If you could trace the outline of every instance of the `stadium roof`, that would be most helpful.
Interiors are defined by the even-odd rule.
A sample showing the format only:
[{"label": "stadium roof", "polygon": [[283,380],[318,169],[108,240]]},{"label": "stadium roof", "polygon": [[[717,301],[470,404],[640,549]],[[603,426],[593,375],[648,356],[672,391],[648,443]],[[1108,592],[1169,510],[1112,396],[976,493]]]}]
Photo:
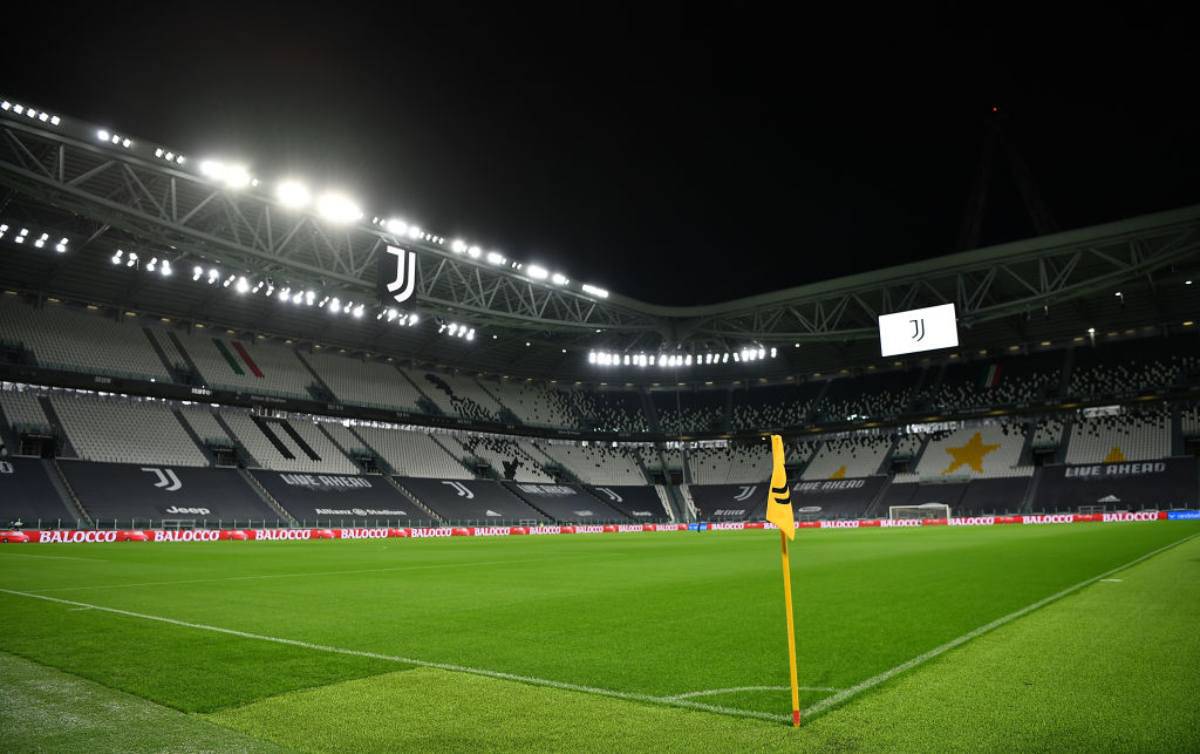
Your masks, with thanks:
[{"label": "stadium roof", "polygon": [[[316,194],[315,208],[295,206],[305,197],[279,193],[284,177],[258,179],[236,166],[208,161],[104,127],[6,99],[1,113],[0,184],[9,190],[0,211],[0,223],[10,225],[1,282],[11,289],[391,356],[479,371],[570,380],[694,382],[827,371],[879,362],[875,320],[882,313],[955,302],[966,348],[1028,348],[1098,329],[1171,325],[1197,316],[1190,284],[1200,250],[1200,205],[956,254],[707,306],[667,307],[644,303],[536,266],[536,260],[513,260],[379,213],[373,216],[343,196]],[[778,350],[778,359],[674,368],[599,367],[588,363],[588,351],[679,356],[735,352],[751,347]],[[416,294],[403,305],[387,307],[379,294],[379,261],[389,244],[416,252]],[[11,248],[18,226],[55,242],[45,248]],[[778,265],[804,265],[806,256],[828,253],[799,241],[792,253],[780,253]],[[421,317],[417,326],[401,326],[387,317],[387,308],[407,309]],[[165,279],[160,261],[168,259],[174,274]],[[68,240],[64,254],[52,250],[61,237]],[[339,301],[338,314],[322,301]]]}]

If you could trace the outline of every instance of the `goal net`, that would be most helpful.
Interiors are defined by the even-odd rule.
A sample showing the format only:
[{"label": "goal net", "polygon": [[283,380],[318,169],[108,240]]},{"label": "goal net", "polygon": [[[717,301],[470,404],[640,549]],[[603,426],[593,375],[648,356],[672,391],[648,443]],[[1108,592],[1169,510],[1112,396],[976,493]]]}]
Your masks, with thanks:
[{"label": "goal net", "polygon": [[950,508],[947,504],[933,502],[917,505],[898,505],[889,507],[889,519],[948,519],[951,514]]}]

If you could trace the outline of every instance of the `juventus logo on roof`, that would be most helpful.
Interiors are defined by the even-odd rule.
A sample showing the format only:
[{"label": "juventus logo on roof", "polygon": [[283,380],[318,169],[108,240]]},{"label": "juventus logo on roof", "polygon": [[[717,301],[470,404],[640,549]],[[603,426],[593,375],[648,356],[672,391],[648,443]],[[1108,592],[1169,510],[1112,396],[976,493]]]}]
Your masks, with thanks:
[{"label": "juventus logo on roof", "polygon": [[381,281],[386,281],[386,292],[396,303],[402,303],[410,299],[415,291],[416,275],[416,252],[389,245],[386,248],[386,254],[381,257],[383,268],[380,274]]},{"label": "juventus logo on roof", "polygon": [[914,327],[911,337],[912,340],[919,341],[923,340],[925,336],[925,320],[922,318],[909,320],[909,321]]}]

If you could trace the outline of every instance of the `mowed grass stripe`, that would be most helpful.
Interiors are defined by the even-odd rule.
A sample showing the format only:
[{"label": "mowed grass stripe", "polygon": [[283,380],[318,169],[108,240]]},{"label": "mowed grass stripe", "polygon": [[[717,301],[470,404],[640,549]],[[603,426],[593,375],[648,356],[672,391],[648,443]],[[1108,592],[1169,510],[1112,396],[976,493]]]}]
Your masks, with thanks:
[{"label": "mowed grass stripe", "polygon": [[0,651],[0,729],[3,733],[0,745],[5,753],[34,752],[111,752],[125,754],[172,752],[244,752],[248,754],[281,754],[287,750],[195,716],[155,704],[137,696],[119,691]]},{"label": "mowed grass stripe", "polygon": [[1097,582],[953,650],[796,729],[784,725],[641,704],[428,669],[389,674],[281,695],[213,714],[208,719],[258,737],[310,752],[473,751],[515,752],[604,751],[703,751],[710,752],[863,751],[916,752],[941,751],[1188,751],[1200,749],[1200,676],[1195,673],[1200,651],[1200,539],[1193,539],[1125,570],[1121,585]]},{"label": "mowed grass stripe", "polygon": [[1085,580],[964,634],[933,649],[828,697],[818,702],[804,712],[811,717],[820,714],[890,680],[894,677],[917,667],[976,638],[1027,615],[1052,603],[1077,592],[1095,583],[1191,540],[1200,535],[1191,535],[1141,556],[1127,563]]},{"label": "mowed grass stripe", "polygon": [[195,623],[44,595],[0,588],[0,593],[99,611],[131,618],[157,622],[179,627],[222,634],[239,638],[265,642],[327,653],[389,662],[511,681],[632,701],[655,703],[732,715],[770,720],[787,720],[787,716],[705,704],[672,697],[660,697],[568,683],[498,671],[353,649],[319,644],[281,637],[269,636],[222,627]]}]

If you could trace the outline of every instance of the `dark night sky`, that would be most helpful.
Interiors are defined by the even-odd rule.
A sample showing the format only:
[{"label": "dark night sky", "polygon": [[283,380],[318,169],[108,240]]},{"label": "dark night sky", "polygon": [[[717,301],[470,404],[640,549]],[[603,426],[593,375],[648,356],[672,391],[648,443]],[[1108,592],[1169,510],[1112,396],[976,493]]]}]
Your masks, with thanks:
[{"label": "dark night sky", "polygon": [[[369,213],[402,215],[448,237],[459,236],[637,298],[663,304],[701,304],[952,252],[980,155],[989,109],[997,104],[1046,204],[1061,228],[1074,227],[1200,201],[1200,115],[1194,91],[1198,60],[1186,16],[1142,11],[1121,14],[1093,9],[1068,20],[1004,6],[1004,15],[974,18],[929,9],[886,18],[859,6],[840,16],[739,11],[732,5],[661,6],[657,11],[562,2],[554,11],[498,4],[486,11],[444,2],[421,8],[360,9],[327,2],[311,13],[289,4],[86,4],[59,11],[42,4],[23,27],[5,30],[3,93],[201,156],[241,157],[263,178],[302,175],[315,187],[340,185],[362,200]],[[1033,235],[1004,162],[999,162],[983,242],[996,242]]]}]

